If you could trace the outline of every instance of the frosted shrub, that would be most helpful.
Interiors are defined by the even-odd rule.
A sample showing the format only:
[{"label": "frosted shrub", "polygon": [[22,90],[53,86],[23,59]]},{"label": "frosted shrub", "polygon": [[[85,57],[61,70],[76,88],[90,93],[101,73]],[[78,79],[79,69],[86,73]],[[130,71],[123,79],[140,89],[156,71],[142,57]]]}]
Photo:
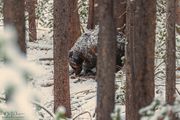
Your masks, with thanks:
[{"label": "frosted shrub", "polygon": [[61,106],[61,107],[58,108],[56,112],[55,119],[56,120],[66,120],[65,114],[66,110],[65,108]]},{"label": "frosted shrub", "polygon": [[121,117],[121,110],[120,112],[121,109],[119,105],[116,105],[114,111],[111,115],[112,120],[122,120]]},{"label": "frosted shrub", "polygon": [[65,109],[61,108],[55,115],[47,110],[46,108],[39,104],[40,99],[40,95],[33,85],[32,82],[34,77],[42,76],[42,74],[40,74],[46,72],[42,70],[38,65],[31,63],[27,61],[25,55],[23,55],[17,47],[18,46],[16,42],[16,34],[13,29],[13,28],[8,27],[4,33],[4,31],[0,31],[0,120],[35,120],[44,119],[43,115],[39,113],[41,109],[45,110],[52,118],[52,119],[59,120],[64,120],[66,119],[64,113],[65,113]]},{"label": "frosted shrub", "polygon": [[88,13],[88,0],[78,0],[78,9],[79,7],[78,11],[80,16],[80,21],[82,26],[86,26],[87,25]]},{"label": "frosted shrub", "polygon": [[34,64],[27,61],[25,56],[21,54],[20,50],[17,48],[16,39],[16,34],[13,30],[13,28],[8,28],[7,27],[6,32],[2,31],[0,33],[0,84],[0,119],[4,119],[29,120],[35,120],[37,119],[37,115],[35,112],[32,102],[38,99],[37,95],[37,91],[34,90],[33,85],[29,84],[32,79],[32,76],[35,76],[40,74],[41,73],[41,69]]},{"label": "frosted shrub", "polygon": [[169,105],[164,102],[161,101],[157,99],[155,99],[150,105],[146,107],[141,109],[141,110],[138,112],[142,115],[141,120],[171,120],[174,113],[176,116],[176,118],[177,116],[179,120],[180,117],[178,115],[178,114],[180,110],[180,99],[176,99],[176,102],[175,100],[174,105]]}]

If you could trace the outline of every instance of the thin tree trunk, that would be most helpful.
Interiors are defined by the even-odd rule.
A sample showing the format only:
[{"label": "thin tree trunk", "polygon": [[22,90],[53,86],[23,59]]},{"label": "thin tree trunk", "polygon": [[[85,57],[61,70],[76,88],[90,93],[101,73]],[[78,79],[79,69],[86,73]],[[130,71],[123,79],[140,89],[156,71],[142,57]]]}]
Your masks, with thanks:
[{"label": "thin tree trunk", "polygon": [[97,25],[99,24],[99,10],[98,12],[99,8],[98,9],[99,5],[98,1],[100,0],[94,0],[94,24]]},{"label": "thin tree trunk", "polygon": [[175,3],[177,1],[173,0],[169,0],[171,1],[167,1],[167,31],[166,50],[167,57],[166,60],[166,99],[167,103],[172,104],[174,104],[173,103],[175,99],[175,91],[176,75],[175,76],[176,69],[176,55],[175,34]]},{"label": "thin tree trunk", "polygon": [[180,0],[176,0],[176,24],[180,25]]},{"label": "thin tree trunk", "polygon": [[128,0],[114,0],[114,16],[116,27],[119,32],[121,32],[125,33],[126,18],[126,1]]},{"label": "thin tree trunk", "polygon": [[90,29],[94,29],[95,25],[94,20],[94,13],[95,15],[94,11],[95,13],[94,8],[94,0],[89,0],[88,14],[88,19],[87,28]]},{"label": "thin tree trunk", "polygon": [[70,10],[69,7],[69,0],[54,0],[54,43],[53,41],[54,45],[54,111],[56,111],[59,106],[64,106],[66,109],[66,116],[70,118],[71,114],[70,97],[69,79],[68,72],[68,44],[69,38],[68,40],[69,30],[68,32]]},{"label": "thin tree trunk", "polygon": [[[114,0],[113,3],[114,4],[113,7],[114,10],[113,10],[115,25],[118,31],[121,32],[125,33],[126,15],[126,1],[128,0]],[[88,22],[87,27],[89,29],[94,29],[95,25],[98,25],[99,23],[99,13],[97,12],[98,10],[99,5],[98,4],[98,0],[89,0],[88,18]]]},{"label": "thin tree trunk", "polygon": [[80,22],[78,11],[77,4],[77,0],[73,0],[69,2],[70,13],[69,18],[69,24],[70,22],[69,27],[69,31],[70,33],[68,37],[70,38],[68,38],[69,40],[69,47],[67,48],[71,49],[71,48],[74,44],[80,35],[81,35]]},{"label": "thin tree trunk", "polygon": [[147,106],[148,105],[153,101],[154,95],[154,59],[155,37],[155,27],[156,5],[156,1],[154,0],[139,0],[131,1],[133,0],[128,0],[127,3],[127,40],[126,59],[126,92],[126,120],[140,120],[139,110],[143,107]]},{"label": "thin tree trunk", "polygon": [[17,36],[18,44],[20,48],[20,50],[24,53],[26,53],[26,49],[25,34],[25,12],[24,14],[25,10],[25,1],[23,0],[4,0],[3,10],[4,22],[5,27],[9,25],[12,26],[14,26],[17,32]]},{"label": "thin tree trunk", "polygon": [[98,84],[97,93],[97,120],[111,120],[111,114],[113,111],[114,107],[115,87],[115,74],[116,54],[116,35],[114,22],[113,17],[113,0],[98,0],[99,8],[99,23],[100,29],[99,33],[98,46],[97,68],[97,80]]},{"label": "thin tree trunk", "polygon": [[37,39],[36,23],[36,14],[35,10],[36,8],[37,0],[26,0],[26,7],[28,14],[29,28],[29,41],[32,42],[36,41]]},{"label": "thin tree trunk", "polygon": [[177,32],[180,36],[180,0],[176,0],[176,23],[178,26],[176,29]]}]

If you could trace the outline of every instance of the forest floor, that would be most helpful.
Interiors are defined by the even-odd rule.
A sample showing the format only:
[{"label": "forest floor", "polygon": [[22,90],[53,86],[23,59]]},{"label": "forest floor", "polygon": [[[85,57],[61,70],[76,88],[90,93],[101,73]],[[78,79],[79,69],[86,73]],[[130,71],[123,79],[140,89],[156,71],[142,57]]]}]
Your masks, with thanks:
[{"label": "forest floor", "polygon": [[[32,61],[42,66],[45,71],[42,75],[34,80],[34,83],[36,87],[39,91],[41,95],[41,104],[50,111],[53,112],[53,58],[53,44],[52,39],[42,39],[44,40],[39,40],[36,42],[28,42],[27,46],[28,46],[27,56],[29,61]],[[72,118],[77,118],[74,120],[95,120],[96,97],[96,93],[97,83],[94,76],[74,77],[75,76],[70,76],[70,90],[71,100]],[[124,104],[125,98],[125,76],[123,71],[119,71],[116,75],[116,107],[120,107],[123,120],[125,119],[125,108]],[[155,78],[157,79],[156,83],[156,96],[161,96],[164,101],[165,95],[164,96],[165,86],[165,75],[161,74]],[[177,72],[177,92],[180,91],[180,72]],[[46,112],[42,111],[43,120],[50,120],[52,119]],[[160,67],[159,70],[163,70],[163,67]]]}]

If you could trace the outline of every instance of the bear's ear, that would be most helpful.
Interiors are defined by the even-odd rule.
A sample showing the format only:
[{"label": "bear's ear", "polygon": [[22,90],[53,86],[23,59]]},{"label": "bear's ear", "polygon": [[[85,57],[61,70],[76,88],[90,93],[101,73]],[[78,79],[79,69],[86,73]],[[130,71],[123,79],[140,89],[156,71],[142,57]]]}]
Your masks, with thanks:
[{"label": "bear's ear", "polygon": [[70,51],[68,56],[71,57],[72,57],[73,53],[73,51]]}]

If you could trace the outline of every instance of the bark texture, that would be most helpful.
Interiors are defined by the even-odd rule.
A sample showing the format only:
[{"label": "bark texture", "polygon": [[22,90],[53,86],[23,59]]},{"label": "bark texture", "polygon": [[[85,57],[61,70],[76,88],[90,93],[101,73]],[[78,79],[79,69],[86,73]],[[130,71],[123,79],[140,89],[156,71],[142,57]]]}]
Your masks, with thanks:
[{"label": "bark texture", "polygon": [[25,10],[25,1],[23,0],[4,0],[3,9],[4,23],[5,27],[9,25],[12,26],[14,26],[17,32],[17,36],[18,44],[20,48],[20,50],[24,53],[26,53],[26,49],[25,34],[25,12],[24,14]]},{"label": "bark texture", "polygon": [[[180,26],[180,0],[176,0],[176,24]],[[174,1],[175,0],[173,0],[173,1]],[[180,31],[179,30],[179,32],[180,32]]]},{"label": "bark texture", "polygon": [[97,93],[97,120],[111,120],[111,114],[113,111],[114,107],[115,87],[115,75],[116,55],[116,32],[113,17],[113,0],[98,0],[99,8],[99,27],[100,25],[98,44],[98,48],[97,67],[97,80],[98,84]]},{"label": "bark texture", "polygon": [[95,13],[94,6],[94,0],[89,0],[88,14],[88,19],[87,28],[90,29],[94,29],[95,25],[94,20],[94,13],[95,15],[94,11]]},{"label": "bark texture", "polygon": [[[114,0],[113,3],[113,10],[115,25],[118,31],[121,32],[125,33],[126,15],[126,1],[128,0]],[[90,29],[94,29],[94,26],[99,24],[99,14],[98,9],[99,5],[98,4],[98,0],[89,0],[88,18],[88,23],[87,28]]]},{"label": "bark texture", "polygon": [[140,120],[139,110],[143,107],[147,106],[148,105],[153,101],[154,95],[154,59],[155,37],[155,25],[156,5],[156,1],[154,0],[128,0],[127,3],[127,34],[127,38],[126,59],[126,92],[126,120]]},{"label": "bark texture", "polygon": [[176,70],[176,54],[175,33],[175,14],[176,16],[175,9],[175,4],[176,0],[169,0],[171,1],[167,1],[167,31],[166,48],[166,55],[167,53],[166,62],[166,99],[167,103],[172,104],[174,103],[175,97],[175,92],[176,78],[176,74],[175,76]]},{"label": "bark texture", "polygon": [[28,17],[29,29],[29,41],[32,42],[36,41],[37,39],[36,23],[36,11],[35,13],[36,8],[37,0],[26,0],[26,8],[28,13]]},{"label": "bark texture", "polygon": [[114,0],[114,14],[115,24],[118,31],[121,32],[125,33],[126,19],[126,4],[127,0]]},{"label": "bark texture", "polygon": [[70,49],[74,44],[78,38],[81,34],[80,24],[79,13],[78,15],[77,1],[79,0],[68,0],[69,2],[70,13],[69,16],[69,24],[68,28],[69,26],[69,31],[70,33],[68,37],[70,38],[68,38],[69,40],[69,44],[68,48]]},{"label": "bark texture", "polygon": [[69,17],[70,13],[69,4],[69,0],[54,0],[54,42],[53,41],[54,45],[54,111],[56,111],[59,106],[64,106],[66,109],[66,116],[69,117],[71,116],[70,95],[69,83],[68,68],[68,44],[69,38],[68,40],[69,31],[68,27],[69,23]]}]

